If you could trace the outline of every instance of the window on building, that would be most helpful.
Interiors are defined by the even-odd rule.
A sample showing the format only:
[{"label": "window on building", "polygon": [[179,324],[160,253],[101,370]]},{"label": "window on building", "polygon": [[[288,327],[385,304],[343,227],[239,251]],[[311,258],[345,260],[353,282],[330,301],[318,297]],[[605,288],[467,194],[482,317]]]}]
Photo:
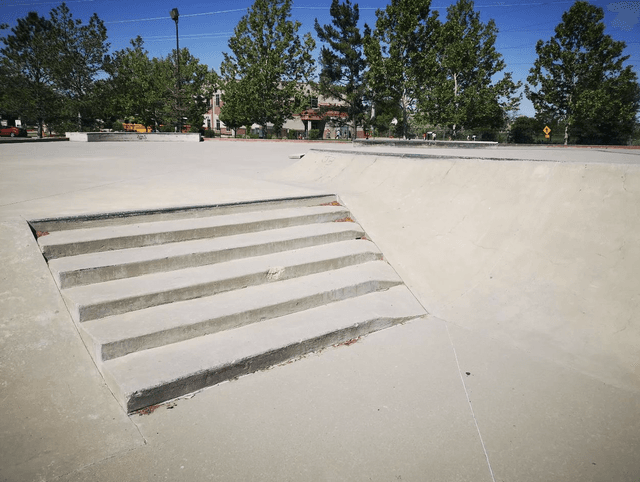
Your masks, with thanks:
[{"label": "window on building", "polygon": [[318,107],[318,98],[316,97],[312,97],[311,100],[311,108],[313,109],[317,109]]},{"label": "window on building", "polygon": [[217,119],[216,122],[216,130],[220,130],[221,128],[221,124],[219,119]]},{"label": "window on building", "polygon": [[216,94],[215,97],[215,104],[216,106],[220,106],[220,94]]}]

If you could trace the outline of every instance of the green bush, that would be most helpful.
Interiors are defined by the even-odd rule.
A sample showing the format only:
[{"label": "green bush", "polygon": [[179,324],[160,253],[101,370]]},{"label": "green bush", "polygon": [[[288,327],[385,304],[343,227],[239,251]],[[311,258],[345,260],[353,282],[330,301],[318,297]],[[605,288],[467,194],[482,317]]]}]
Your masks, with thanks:
[{"label": "green bush", "polygon": [[204,137],[207,138],[214,138],[216,133],[215,132],[214,130],[209,129],[205,129],[204,132]]},{"label": "green bush", "polygon": [[122,123],[118,121],[114,121],[111,127],[112,130],[116,132],[124,131],[124,128]]},{"label": "green bush", "polygon": [[309,130],[309,139],[312,140],[316,140],[320,139],[320,131],[317,129],[313,129]]}]

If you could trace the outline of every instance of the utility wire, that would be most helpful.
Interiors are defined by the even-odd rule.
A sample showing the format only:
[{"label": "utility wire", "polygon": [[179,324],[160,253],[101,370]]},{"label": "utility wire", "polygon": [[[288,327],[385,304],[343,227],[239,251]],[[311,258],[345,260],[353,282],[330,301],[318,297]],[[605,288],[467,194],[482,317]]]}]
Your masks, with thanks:
[{"label": "utility wire", "polygon": [[[210,12],[197,13],[191,14],[180,14],[180,18],[187,17],[191,17],[220,14],[238,12],[247,10],[243,8],[241,9],[235,9],[225,10]],[[104,22],[105,24],[109,24],[126,23],[147,21],[162,20],[167,20],[167,15],[162,17],[155,17],[135,19],[121,20]]]}]

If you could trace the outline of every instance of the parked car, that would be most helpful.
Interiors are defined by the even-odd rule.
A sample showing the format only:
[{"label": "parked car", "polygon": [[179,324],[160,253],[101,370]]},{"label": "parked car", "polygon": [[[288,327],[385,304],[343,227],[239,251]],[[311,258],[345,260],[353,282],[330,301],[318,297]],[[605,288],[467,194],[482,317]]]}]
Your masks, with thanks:
[{"label": "parked car", "polygon": [[23,128],[13,127],[15,126],[10,126],[8,127],[0,127],[0,136],[21,137],[27,137],[27,130]]}]

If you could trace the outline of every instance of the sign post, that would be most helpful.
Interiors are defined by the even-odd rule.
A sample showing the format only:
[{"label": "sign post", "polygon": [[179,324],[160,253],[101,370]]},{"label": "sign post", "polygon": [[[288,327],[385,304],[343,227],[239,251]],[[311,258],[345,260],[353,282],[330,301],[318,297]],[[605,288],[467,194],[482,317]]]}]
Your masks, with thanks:
[{"label": "sign post", "polygon": [[547,126],[545,126],[543,130],[544,134],[545,132],[545,137],[546,139],[550,139],[550,135],[551,129]]}]

